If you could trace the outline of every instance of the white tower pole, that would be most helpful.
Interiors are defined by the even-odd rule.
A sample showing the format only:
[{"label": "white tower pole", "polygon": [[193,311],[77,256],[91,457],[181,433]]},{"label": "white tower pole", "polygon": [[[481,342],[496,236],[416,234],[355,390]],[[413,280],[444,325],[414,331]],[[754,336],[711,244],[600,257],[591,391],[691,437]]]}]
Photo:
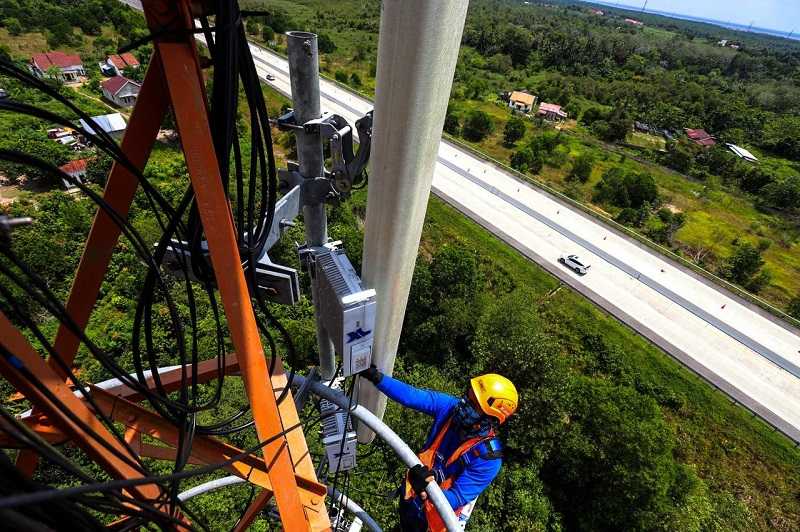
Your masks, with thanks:
[{"label": "white tower pole", "polygon": [[[377,290],[377,314],[372,361],[386,374],[392,373],[431,186],[434,170],[469,0],[383,0],[379,39],[374,117],[362,276],[366,286]],[[361,404],[382,419],[387,399],[362,378],[357,397]],[[374,435],[367,427],[359,426],[358,435],[360,442],[370,442]]]}]

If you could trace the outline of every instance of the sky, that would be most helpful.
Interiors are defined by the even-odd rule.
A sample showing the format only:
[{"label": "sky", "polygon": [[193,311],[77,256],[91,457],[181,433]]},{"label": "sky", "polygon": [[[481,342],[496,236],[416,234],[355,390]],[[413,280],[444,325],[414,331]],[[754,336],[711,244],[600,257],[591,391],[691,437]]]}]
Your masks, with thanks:
[{"label": "sky", "polygon": [[[800,0],[648,0],[647,9],[651,9],[748,25],[753,22],[755,26],[788,32],[794,30],[800,33]],[[639,8],[644,4],[644,0],[621,0],[620,5]],[[614,0],[605,0],[609,3]]]}]

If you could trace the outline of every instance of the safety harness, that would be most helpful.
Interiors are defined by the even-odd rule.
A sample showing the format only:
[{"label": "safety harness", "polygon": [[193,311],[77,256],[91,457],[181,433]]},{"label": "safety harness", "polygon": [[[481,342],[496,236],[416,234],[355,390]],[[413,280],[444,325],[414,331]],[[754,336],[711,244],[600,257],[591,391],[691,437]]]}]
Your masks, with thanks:
[{"label": "safety harness", "polygon": [[[429,468],[434,472],[436,479],[442,490],[449,489],[461,473],[478,458],[489,459],[498,459],[502,457],[502,445],[493,430],[486,436],[473,437],[465,441],[446,459],[438,454],[438,450],[453,420],[452,415],[441,428],[430,445],[421,451],[418,456],[423,465]],[[433,532],[441,532],[447,530],[438,512],[429,500],[424,500],[424,509],[429,530]],[[407,472],[406,477],[404,499],[409,500],[417,496],[412,487]],[[475,501],[471,501],[465,505],[455,509],[456,516],[460,516],[465,507],[470,506]],[[436,462],[438,457],[443,464],[440,468]]]}]

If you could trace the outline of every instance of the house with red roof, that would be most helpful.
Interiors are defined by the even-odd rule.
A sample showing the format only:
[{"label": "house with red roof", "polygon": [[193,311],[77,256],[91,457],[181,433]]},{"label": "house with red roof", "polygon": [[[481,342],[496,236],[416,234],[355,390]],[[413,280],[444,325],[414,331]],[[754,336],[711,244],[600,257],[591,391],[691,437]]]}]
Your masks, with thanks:
[{"label": "house with red roof", "polygon": [[101,64],[101,68],[106,72],[118,76],[123,74],[124,70],[128,68],[137,69],[140,67],[140,63],[132,53],[126,52],[128,53],[109,55],[106,59],[105,64]]},{"label": "house with red roof", "polygon": [[537,116],[542,117],[548,120],[556,121],[565,119],[568,117],[567,113],[563,111],[560,105],[542,102],[539,107],[537,114]]},{"label": "house with red roof", "polygon": [[[59,167],[61,171],[78,181],[82,183],[82,178],[85,177],[87,169],[87,159],[75,159]],[[62,178],[62,182],[64,186],[68,191],[72,189],[76,188],[71,182],[66,179]]]},{"label": "house with red roof", "polygon": [[702,129],[690,129],[685,129],[688,139],[692,142],[702,147],[708,148],[713,146],[717,143],[714,137]]},{"label": "house with red roof", "polygon": [[138,96],[139,90],[142,88],[140,84],[123,76],[115,76],[100,82],[104,98],[121,107],[130,107],[134,105]]},{"label": "house with red roof", "polygon": [[80,81],[86,74],[79,55],[75,54],[69,54],[59,51],[50,51],[52,52],[38,53],[32,55],[29,65],[29,69],[31,73],[40,78],[50,77],[54,76],[66,83],[72,83]]}]

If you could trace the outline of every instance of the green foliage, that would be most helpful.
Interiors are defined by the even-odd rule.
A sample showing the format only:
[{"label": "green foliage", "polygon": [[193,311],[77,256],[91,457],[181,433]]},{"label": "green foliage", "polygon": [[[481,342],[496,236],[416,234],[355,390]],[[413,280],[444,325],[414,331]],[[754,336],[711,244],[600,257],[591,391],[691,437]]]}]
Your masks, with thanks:
[{"label": "green foliage", "polygon": [[523,138],[525,131],[525,123],[520,117],[512,116],[506,123],[504,130],[504,144],[509,147],[514,146],[517,141]]},{"label": "green foliage", "polygon": [[457,115],[448,107],[446,117],[445,115],[444,128],[443,126],[444,131],[451,135],[458,136],[461,131],[461,127],[459,119]]},{"label": "green foliage", "polygon": [[765,263],[762,257],[762,250],[748,242],[742,242],[734,241],[734,250],[720,270],[722,276],[754,293],[758,292],[770,281],[770,273],[766,270],[762,269]]},{"label": "green foliage", "polygon": [[609,203],[618,207],[625,208],[640,209],[643,205],[655,203],[658,199],[658,191],[654,179],[648,174],[643,173],[627,172],[617,167],[613,167],[605,172],[595,188],[594,199],[600,202]]},{"label": "green foliage", "polygon": [[464,138],[473,142],[479,142],[494,131],[494,123],[491,117],[485,112],[478,110],[472,110],[467,116],[463,126],[462,131]]},{"label": "green foliage", "polygon": [[21,34],[23,30],[22,26],[17,18],[10,17],[3,20],[2,25],[8,30],[9,34],[13,36],[17,36]]},{"label": "green foliage", "polygon": [[575,387],[575,399],[568,432],[553,450],[544,467],[544,477],[551,488],[555,506],[563,515],[568,528],[600,530],[617,530],[622,529],[647,530],[655,528],[665,517],[677,509],[689,493],[681,490],[687,483],[701,483],[691,471],[676,463],[672,455],[675,444],[675,438],[654,401],[630,388],[591,378],[578,378]]},{"label": "green foliage", "polygon": [[510,162],[512,168],[524,173],[529,172],[537,175],[541,170],[544,164],[544,157],[541,150],[535,150],[529,147],[518,150],[512,154]]},{"label": "green foliage", "polygon": [[[25,128],[17,131],[13,136],[0,137],[0,148],[28,154],[56,167],[63,165],[70,159],[71,152],[69,148],[47,138],[43,132]],[[60,179],[52,174],[36,169],[25,167],[20,167],[16,164],[5,162],[0,162],[0,169],[14,181],[19,175],[25,175],[31,179],[44,179],[52,183],[60,185]]]},{"label": "green foliage", "polygon": [[264,42],[269,43],[275,40],[275,32],[273,28],[268,25],[263,25],[262,30],[261,37]]},{"label": "green foliage", "polygon": [[334,75],[334,76],[336,80],[337,81],[341,83],[347,83],[348,79],[348,76],[346,72],[342,70],[337,70]]},{"label": "green foliage", "polygon": [[362,83],[361,79],[357,73],[353,72],[349,77],[349,81],[350,85],[357,87],[360,87]]},{"label": "green foliage", "polygon": [[587,152],[580,155],[574,160],[573,167],[568,175],[568,179],[580,181],[582,183],[586,183],[590,177],[594,162],[594,158],[592,154]]},{"label": "green foliage", "polygon": [[328,54],[334,52],[337,48],[333,40],[326,34],[322,33],[318,35],[318,46],[319,52]]},{"label": "green foliage", "polygon": [[791,316],[799,320],[800,320],[800,296],[795,296],[789,303],[786,308],[786,312]]}]

